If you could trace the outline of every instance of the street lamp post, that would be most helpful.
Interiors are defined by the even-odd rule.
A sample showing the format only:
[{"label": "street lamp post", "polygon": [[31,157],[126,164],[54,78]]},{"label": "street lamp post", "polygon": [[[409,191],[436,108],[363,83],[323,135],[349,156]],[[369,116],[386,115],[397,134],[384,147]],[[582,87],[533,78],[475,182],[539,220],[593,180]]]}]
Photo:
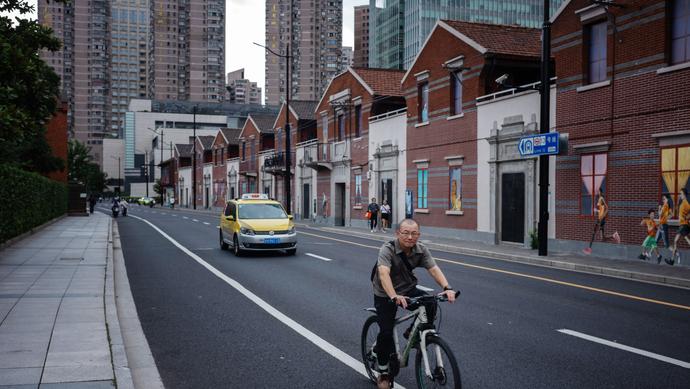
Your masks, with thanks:
[{"label": "street lamp post", "polygon": [[291,58],[293,58],[290,54],[290,43],[287,43],[287,55],[281,55],[274,52],[270,49],[264,46],[254,43],[256,45],[264,48],[273,54],[281,58],[285,58],[287,61],[287,76],[286,111],[286,121],[285,125],[286,141],[286,160],[285,158],[286,166],[285,182],[286,192],[286,211],[289,216],[291,213],[291,185],[290,181],[291,171],[291,134],[289,120],[289,112],[290,96],[292,84],[291,77]]},{"label": "street lamp post", "polygon": [[[196,196],[196,161],[197,157],[196,152],[196,123],[197,105],[193,105],[193,134],[194,142],[193,140],[192,159],[193,164],[192,177],[193,203],[193,209],[196,210],[196,205],[197,201]],[[180,109],[188,113],[185,109],[178,105],[176,106]]]},{"label": "street lamp post", "polygon": [[111,158],[119,160],[118,161],[118,193],[120,193],[122,192],[121,187],[121,164],[120,166],[121,157],[117,157],[111,156]]},{"label": "street lamp post", "polygon": [[[540,133],[545,134],[550,132],[550,73],[551,29],[549,1],[544,0],[542,34],[541,82]],[[538,256],[548,256],[548,222],[549,218],[548,199],[549,177],[549,155],[541,155],[539,158],[539,211],[538,234]]]}]

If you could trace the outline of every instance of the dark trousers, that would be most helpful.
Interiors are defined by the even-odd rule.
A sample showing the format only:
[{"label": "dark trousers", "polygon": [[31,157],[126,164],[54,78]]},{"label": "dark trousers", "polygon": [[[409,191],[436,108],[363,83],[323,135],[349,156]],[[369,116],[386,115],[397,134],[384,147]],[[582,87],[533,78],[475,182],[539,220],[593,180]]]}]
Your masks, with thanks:
[{"label": "dark trousers", "polygon": [[[394,351],[393,332],[398,305],[389,302],[391,298],[374,296],[375,300],[375,307],[377,311],[379,329],[380,331],[377,338],[377,353],[379,365],[384,366],[388,364],[390,358],[390,354]],[[412,297],[417,297],[427,295],[424,291],[415,288],[405,293],[402,293],[403,296]]]},{"label": "dark trousers", "polygon": [[372,215],[370,219],[370,229],[375,230],[377,226],[377,215],[374,213],[372,213]]}]

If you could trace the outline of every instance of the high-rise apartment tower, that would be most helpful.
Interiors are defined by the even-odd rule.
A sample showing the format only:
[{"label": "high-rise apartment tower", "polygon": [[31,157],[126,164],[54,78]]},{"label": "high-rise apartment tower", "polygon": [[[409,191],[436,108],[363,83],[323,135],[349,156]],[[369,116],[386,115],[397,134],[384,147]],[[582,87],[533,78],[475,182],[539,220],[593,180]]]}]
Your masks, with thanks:
[{"label": "high-rise apartment tower", "polygon": [[354,57],[354,67],[369,67],[370,47],[369,43],[370,17],[370,5],[354,6],[354,9]]},{"label": "high-rise apartment tower", "polygon": [[329,79],[342,69],[341,61],[342,51],[342,0],[331,1],[315,0],[266,0],[266,23],[265,46],[280,56],[291,56],[291,75],[288,81],[287,58],[276,56],[266,49],[265,104],[280,104],[287,96],[288,87],[290,90],[290,99],[301,100],[316,100],[320,99]]}]

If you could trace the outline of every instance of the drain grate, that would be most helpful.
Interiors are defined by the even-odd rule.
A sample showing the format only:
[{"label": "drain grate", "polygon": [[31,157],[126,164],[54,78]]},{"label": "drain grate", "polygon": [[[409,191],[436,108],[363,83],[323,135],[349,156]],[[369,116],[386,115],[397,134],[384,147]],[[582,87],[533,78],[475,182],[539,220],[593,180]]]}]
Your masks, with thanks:
[{"label": "drain grate", "polygon": [[83,258],[62,258],[59,260],[83,260]]}]

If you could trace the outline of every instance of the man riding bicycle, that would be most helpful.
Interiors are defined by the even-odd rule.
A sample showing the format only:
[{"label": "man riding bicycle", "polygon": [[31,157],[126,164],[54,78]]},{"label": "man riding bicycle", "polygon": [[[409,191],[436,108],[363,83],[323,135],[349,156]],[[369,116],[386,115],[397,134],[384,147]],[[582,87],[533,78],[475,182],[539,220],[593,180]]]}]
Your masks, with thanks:
[{"label": "man riding bicycle", "polygon": [[[398,304],[407,309],[406,298],[415,297],[426,295],[424,291],[417,289],[417,279],[412,270],[417,267],[424,267],[434,279],[445,290],[440,294],[445,294],[452,304],[455,300],[455,293],[426,247],[422,244],[417,242],[420,236],[418,223],[412,219],[405,219],[400,222],[396,235],[398,238],[381,246],[375,273],[372,277],[375,303],[380,331],[377,338],[377,351],[380,374],[378,378],[378,387],[382,389],[390,389],[390,382],[388,371],[388,364],[393,346],[393,333]],[[395,304],[390,303],[390,299],[395,299]],[[409,330],[405,333],[409,335]]]}]

